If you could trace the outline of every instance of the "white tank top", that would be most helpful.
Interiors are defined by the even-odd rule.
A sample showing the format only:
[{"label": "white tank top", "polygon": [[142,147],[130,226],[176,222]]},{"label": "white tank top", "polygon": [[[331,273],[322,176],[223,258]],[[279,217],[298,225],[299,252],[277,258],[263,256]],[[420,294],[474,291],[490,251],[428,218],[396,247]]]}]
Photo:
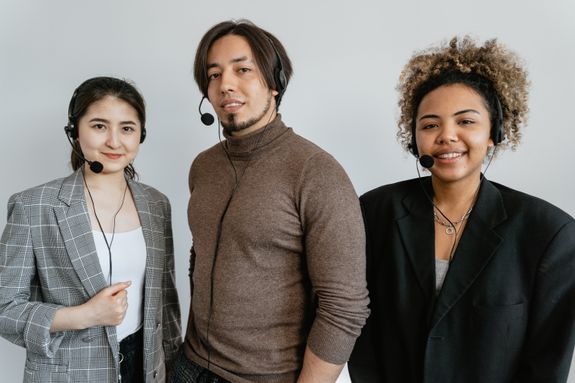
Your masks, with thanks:
[{"label": "white tank top", "polygon": [[435,259],[435,263],[436,285],[436,293],[438,294],[441,289],[445,279],[447,272],[449,268],[450,264],[448,260],[445,260]]},{"label": "white tank top", "polygon": [[[119,233],[115,233],[113,242],[111,247],[112,259],[112,284],[119,282],[132,281],[131,286],[127,289],[128,297],[128,308],[126,314],[122,323],[116,327],[118,342],[141,328],[143,321],[143,294],[146,259],[146,247],[141,226],[131,231]],[[106,281],[109,282],[109,253],[101,231],[93,230],[93,236],[101,268]],[[105,233],[109,244],[112,237],[112,233]]]}]

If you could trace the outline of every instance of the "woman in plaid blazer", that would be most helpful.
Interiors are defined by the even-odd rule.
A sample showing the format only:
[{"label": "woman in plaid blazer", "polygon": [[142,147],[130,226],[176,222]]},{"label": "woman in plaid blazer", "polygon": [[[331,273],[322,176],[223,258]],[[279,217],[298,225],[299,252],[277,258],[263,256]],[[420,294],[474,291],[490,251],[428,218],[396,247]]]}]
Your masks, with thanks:
[{"label": "woman in plaid blazer", "polygon": [[162,382],[166,380],[166,368],[172,361],[181,341],[179,304],[175,287],[170,205],[166,197],[155,189],[134,181],[136,175],[132,163],[145,136],[145,108],[143,98],[133,86],[122,80],[106,77],[98,77],[86,81],[76,90],[70,102],[66,134],[73,145],[72,160],[73,174],[13,195],[8,202],[8,220],[0,242],[0,335],[27,350],[24,382]]}]

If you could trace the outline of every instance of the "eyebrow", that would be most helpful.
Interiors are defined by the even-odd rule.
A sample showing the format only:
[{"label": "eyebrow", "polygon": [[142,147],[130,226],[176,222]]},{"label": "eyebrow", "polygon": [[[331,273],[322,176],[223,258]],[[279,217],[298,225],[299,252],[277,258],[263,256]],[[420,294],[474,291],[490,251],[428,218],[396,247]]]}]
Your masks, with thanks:
[{"label": "eyebrow", "polygon": [[[467,113],[472,113],[480,115],[482,114],[478,111],[474,109],[464,109],[453,114],[453,116],[455,116]],[[432,114],[428,114],[419,118],[419,122],[420,121],[427,118],[439,118],[439,116],[437,115]]]},{"label": "eyebrow", "polygon": [[[96,122],[109,123],[109,120],[104,119],[100,118],[94,118],[88,121],[91,123]],[[131,120],[127,120],[125,121],[121,121],[120,124],[126,124],[135,125],[137,124],[133,121]]]},{"label": "eyebrow", "polygon": [[[236,63],[245,61],[249,60],[247,56],[240,56],[242,57],[235,58],[231,60],[230,59],[230,63]],[[207,65],[207,69],[210,69],[216,67],[220,67],[220,65],[216,63],[211,63]]]}]

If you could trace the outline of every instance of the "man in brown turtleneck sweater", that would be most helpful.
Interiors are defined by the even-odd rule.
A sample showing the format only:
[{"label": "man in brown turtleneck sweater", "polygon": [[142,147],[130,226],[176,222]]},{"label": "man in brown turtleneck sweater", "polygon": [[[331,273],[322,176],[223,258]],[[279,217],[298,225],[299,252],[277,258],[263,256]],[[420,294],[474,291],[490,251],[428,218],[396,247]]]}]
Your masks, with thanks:
[{"label": "man in brown turtleneck sweater", "polygon": [[224,130],[225,140],[200,154],[192,164],[189,181],[191,193],[188,214],[193,241],[190,263],[192,297],[186,339],[172,375],[174,382],[334,382],[348,358],[369,312],[365,276],[365,244],[363,223],[356,194],[342,167],[325,151],[295,133],[283,123],[277,109],[292,72],[291,63],[281,43],[271,34],[246,21],[219,23],[205,34],[198,47],[195,62],[195,77],[200,89],[212,105]]}]

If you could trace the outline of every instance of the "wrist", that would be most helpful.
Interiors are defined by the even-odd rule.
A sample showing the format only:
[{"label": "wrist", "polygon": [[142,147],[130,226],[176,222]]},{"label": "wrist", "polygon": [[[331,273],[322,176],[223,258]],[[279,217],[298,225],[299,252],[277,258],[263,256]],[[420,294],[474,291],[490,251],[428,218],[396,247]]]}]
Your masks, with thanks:
[{"label": "wrist", "polygon": [[87,301],[86,303],[73,307],[74,311],[73,315],[76,319],[75,321],[78,327],[77,329],[81,330],[92,327],[98,325],[97,319],[91,307]]},{"label": "wrist", "polygon": [[55,313],[50,329],[51,332],[55,332],[73,330],[81,330],[88,327],[86,315],[82,311],[82,305],[78,305],[80,306],[63,307],[57,310]]}]

